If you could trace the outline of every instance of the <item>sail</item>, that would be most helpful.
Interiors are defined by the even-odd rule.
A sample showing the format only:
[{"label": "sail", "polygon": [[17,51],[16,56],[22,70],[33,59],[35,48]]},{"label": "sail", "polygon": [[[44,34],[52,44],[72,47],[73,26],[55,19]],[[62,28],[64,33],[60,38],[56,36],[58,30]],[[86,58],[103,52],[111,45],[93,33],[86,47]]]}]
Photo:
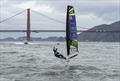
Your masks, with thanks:
[{"label": "sail", "polygon": [[73,6],[67,6],[67,12],[66,25],[66,38],[67,52],[67,56],[74,54],[76,52],[78,52],[78,47],[77,34],[77,30],[76,23],[75,12]]}]

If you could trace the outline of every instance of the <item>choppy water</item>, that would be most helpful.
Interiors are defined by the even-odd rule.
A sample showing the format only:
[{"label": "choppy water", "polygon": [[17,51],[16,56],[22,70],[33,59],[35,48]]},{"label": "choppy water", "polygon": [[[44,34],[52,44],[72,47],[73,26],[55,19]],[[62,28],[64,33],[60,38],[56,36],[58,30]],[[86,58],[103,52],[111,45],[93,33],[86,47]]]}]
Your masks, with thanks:
[{"label": "choppy water", "polygon": [[[54,56],[52,50],[53,46],[57,43],[47,42],[39,42],[41,43],[37,43],[26,45],[25,45],[21,43],[0,43],[0,81],[120,81],[120,43],[86,43],[80,42],[79,45],[79,49],[80,53],[79,56],[76,57],[70,61],[69,66],[66,67],[66,63],[65,62],[60,60],[55,57]],[[59,47],[61,52],[65,54],[65,43],[62,43],[62,41],[58,47]]]}]

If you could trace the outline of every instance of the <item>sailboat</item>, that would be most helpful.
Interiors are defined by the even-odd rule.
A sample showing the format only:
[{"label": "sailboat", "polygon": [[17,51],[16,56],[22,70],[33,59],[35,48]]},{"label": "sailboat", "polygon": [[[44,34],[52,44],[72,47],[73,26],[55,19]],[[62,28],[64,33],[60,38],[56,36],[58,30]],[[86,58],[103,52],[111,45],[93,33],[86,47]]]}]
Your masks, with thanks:
[{"label": "sailboat", "polygon": [[61,54],[58,52],[57,53],[57,48],[54,47],[53,51],[54,51],[55,56],[61,59],[63,59],[67,61],[69,61],[69,59],[71,59],[77,56],[79,52],[78,51],[78,47],[77,32],[77,28],[76,23],[75,12],[73,6],[68,5],[67,8],[66,23],[66,43],[67,53],[67,57],[65,57]]},{"label": "sailboat", "polygon": [[78,46],[77,33],[76,19],[75,16],[75,11],[73,7],[73,6],[68,5],[67,7],[67,11],[66,24],[66,40],[67,54],[67,60],[68,60],[78,55]]}]

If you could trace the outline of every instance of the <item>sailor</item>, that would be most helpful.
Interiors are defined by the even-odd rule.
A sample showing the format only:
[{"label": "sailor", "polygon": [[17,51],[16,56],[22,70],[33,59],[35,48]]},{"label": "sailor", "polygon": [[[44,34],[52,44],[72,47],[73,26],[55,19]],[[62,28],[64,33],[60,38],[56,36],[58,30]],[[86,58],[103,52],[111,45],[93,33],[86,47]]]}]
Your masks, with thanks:
[{"label": "sailor", "polygon": [[66,57],[65,57],[56,50],[58,49],[54,47],[53,49],[54,55],[58,58],[66,60]]}]

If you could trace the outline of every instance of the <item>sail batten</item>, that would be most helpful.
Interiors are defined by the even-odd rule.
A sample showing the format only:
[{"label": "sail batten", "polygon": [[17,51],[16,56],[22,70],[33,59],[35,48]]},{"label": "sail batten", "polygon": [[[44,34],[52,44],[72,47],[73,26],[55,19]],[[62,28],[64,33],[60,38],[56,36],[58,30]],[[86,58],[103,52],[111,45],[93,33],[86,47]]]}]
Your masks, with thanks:
[{"label": "sail batten", "polygon": [[77,34],[77,30],[76,23],[75,12],[73,6],[69,6],[71,5],[67,6],[67,12],[66,25],[66,38],[67,52],[67,56],[68,56],[75,53],[76,52],[78,52],[78,47]]}]

